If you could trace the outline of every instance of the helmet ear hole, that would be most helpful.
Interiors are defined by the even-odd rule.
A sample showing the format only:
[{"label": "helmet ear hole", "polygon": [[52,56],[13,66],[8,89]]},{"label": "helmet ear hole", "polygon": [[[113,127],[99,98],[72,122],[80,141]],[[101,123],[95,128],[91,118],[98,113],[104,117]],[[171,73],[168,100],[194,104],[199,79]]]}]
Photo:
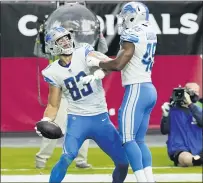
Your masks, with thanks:
[{"label": "helmet ear hole", "polygon": [[132,22],[134,19],[135,18],[131,18],[130,21]]},{"label": "helmet ear hole", "polygon": [[69,34],[67,35],[69,40],[71,39],[71,35]]}]

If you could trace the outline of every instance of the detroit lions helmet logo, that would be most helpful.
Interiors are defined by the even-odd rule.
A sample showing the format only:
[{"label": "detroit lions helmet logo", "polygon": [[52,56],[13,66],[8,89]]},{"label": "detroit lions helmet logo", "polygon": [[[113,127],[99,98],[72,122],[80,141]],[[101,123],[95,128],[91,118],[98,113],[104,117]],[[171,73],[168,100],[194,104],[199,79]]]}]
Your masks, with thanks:
[{"label": "detroit lions helmet logo", "polygon": [[136,12],[135,8],[133,8],[131,4],[129,4],[123,8],[123,13],[128,13],[126,12],[135,13]]}]

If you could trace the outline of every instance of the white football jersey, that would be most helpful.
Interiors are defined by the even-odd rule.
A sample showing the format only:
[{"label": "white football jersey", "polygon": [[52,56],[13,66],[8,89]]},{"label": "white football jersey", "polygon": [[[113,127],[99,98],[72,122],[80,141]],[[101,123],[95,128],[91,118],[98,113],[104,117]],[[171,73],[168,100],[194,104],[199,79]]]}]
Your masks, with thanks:
[{"label": "white football jersey", "polygon": [[61,66],[59,60],[54,62],[49,65],[42,71],[45,81],[54,86],[62,88],[63,95],[67,100],[68,104],[67,109],[68,114],[74,114],[83,116],[96,115],[102,113],[107,112],[107,106],[105,96],[105,92],[103,88],[101,80],[97,80],[90,84],[84,85],[81,82],[81,78],[87,75],[93,74],[94,70],[88,67],[86,63],[86,57],[89,52],[93,50],[93,49],[90,45],[86,45],[75,49],[73,53],[71,63],[66,67]]},{"label": "white football jersey", "polygon": [[127,85],[137,83],[151,82],[151,73],[152,67],[154,63],[154,57],[156,49],[157,42],[157,38],[155,30],[154,30],[150,24],[146,22],[147,23],[140,24],[135,27],[131,29],[124,30],[121,35],[120,40],[120,42],[121,46],[124,41],[125,41],[133,43],[135,47],[135,50],[133,56],[129,62],[123,69],[121,72],[122,84],[123,85]]}]

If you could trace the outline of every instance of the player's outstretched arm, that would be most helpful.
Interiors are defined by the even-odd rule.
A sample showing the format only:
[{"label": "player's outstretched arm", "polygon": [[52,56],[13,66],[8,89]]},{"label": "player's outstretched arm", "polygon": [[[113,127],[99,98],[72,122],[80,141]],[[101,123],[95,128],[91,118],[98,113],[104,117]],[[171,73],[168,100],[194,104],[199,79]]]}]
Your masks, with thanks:
[{"label": "player's outstretched arm", "polygon": [[49,121],[53,121],[56,117],[60,104],[62,91],[61,92],[61,88],[53,86],[54,85],[49,84],[49,88],[48,103],[46,108],[44,112],[44,119],[45,117],[49,119],[51,120]]},{"label": "player's outstretched arm", "polygon": [[[89,67],[95,67],[95,65],[98,65],[97,63],[102,61],[105,62],[113,60],[113,59],[102,53],[97,51],[91,51],[86,58],[87,64]],[[103,71],[105,75],[107,75],[112,71],[103,69],[102,70]],[[97,66],[96,67],[101,70],[102,69]],[[95,63],[92,62],[96,61],[95,62]]]},{"label": "player's outstretched arm", "polygon": [[117,56],[116,59],[111,59],[105,55],[99,52],[99,54],[95,53],[97,52],[95,51],[90,52],[86,60],[87,60],[87,65],[91,67],[92,67],[96,66],[101,68],[106,71],[118,71],[122,70],[125,66],[131,59],[134,53],[134,51],[135,47],[133,43],[127,41],[123,41],[122,47]]},{"label": "player's outstretched arm", "polygon": [[100,52],[96,51],[93,51],[89,52],[86,58],[87,64],[89,67],[94,67],[99,65],[97,63],[101,61],[107,62],[108,61],[113,60],[106,55]]},{"label": "player's outstretched arm", "polygon": [[135,47],[133,43],[127,42],[123,42],[123,43],[122,47],[117,56],[114,60],[109,61],[105,62],[106,61],[102,61],[99,63],[99,67],[105,70],[116,71],[121,71],[125,66],[131,59],[134,53],[134,51]]},{"label": "player's outstretched arm", "polygon": [[88,76],[82,78],[82,83],[85,84],[91,83],[95,81],[96,80],[101,80],[112,71],[109,71],[102,69],[97,66],[94,65],[96,64],[102,60],[105,61],[113,60],[104,54],[100,52],[96,51],[93,51],[89,52],[86,58],[86,61],[88,66],[93,68],[96,69],[92,75],[88,75]]}]

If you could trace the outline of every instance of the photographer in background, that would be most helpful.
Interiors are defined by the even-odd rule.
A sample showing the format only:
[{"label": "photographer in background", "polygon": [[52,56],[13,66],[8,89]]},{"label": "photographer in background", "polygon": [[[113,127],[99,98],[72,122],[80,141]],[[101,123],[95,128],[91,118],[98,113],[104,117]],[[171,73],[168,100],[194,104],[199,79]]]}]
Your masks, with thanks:
[{"label": "photographer in background", "polygon": [[184,88],[174,88],[173,93],[170,103],[165,102],[162,106],[163,116],[161,122],[161,133],[165,135],[168,134],[167,147],[168,154],[170,158],[174,163],[175,166],[180,166],[184,167],[193,166],[198,166],[203,165],[202,142],[202,130],[203,126],[202,115],[202,100],[203,99],[199,100],[199,91],[200,89],[197,83],[187,83]]}]

